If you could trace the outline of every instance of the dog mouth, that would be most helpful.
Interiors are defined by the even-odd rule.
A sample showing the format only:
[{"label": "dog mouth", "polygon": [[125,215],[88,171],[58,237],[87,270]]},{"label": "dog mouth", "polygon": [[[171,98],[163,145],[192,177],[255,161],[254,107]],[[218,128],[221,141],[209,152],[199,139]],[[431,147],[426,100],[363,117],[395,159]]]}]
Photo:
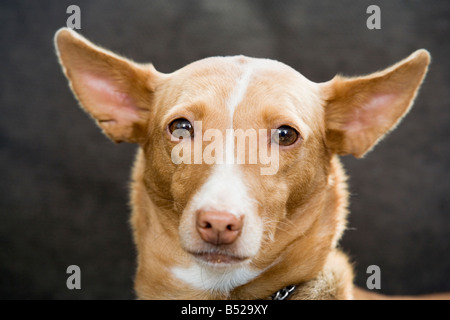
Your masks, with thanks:
[{"label": "dog mouth", "polygon": [[203,262],[217,266],[222,265],[230,265],[240,263],[248,259],[247,257],[242,257],[226,253],[212,252],[190,252],[195,258]]}]

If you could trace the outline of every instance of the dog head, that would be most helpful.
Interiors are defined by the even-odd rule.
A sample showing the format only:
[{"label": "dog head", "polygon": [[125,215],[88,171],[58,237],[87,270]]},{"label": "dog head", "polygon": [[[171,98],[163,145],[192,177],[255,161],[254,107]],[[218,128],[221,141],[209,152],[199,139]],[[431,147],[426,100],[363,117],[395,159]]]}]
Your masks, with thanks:
[{"label": "dog head", "polygon": [[[348,78],[338,76],[325,83],[313,83],[293,69],[277,61],[243,57],[217,57],[200,60],[170,74],[161,74],[151,65],[138,64],[96,46],[71,30],[63,29],[56,34],[56,44],[61,65],[80,104],[94,119],[105,134],[115,142],[125,141],[140,144],[142,160],[139,168],[146,194],[157,209],[158,221],[167,233],[172,234],[188,257],[203,269],[232,274],[233,281],[224,290],[245,283],[275,263],[285,248],[309,233],[309,243],[301,253],[320,264],[319,250],[328,250],[336,245],[345,224],[345,218],[328,212],[339,208],[345,212],[345,201],[329,194],[339,177],[333,164],[334,155],[352,154],[361,158],[389,131],[395,127],[411,106],[429,63],[429,54],[424,50],[420,50],[386,70],[362,77]],[[193,270],[175,268],[173,273],[189,283]]]}]

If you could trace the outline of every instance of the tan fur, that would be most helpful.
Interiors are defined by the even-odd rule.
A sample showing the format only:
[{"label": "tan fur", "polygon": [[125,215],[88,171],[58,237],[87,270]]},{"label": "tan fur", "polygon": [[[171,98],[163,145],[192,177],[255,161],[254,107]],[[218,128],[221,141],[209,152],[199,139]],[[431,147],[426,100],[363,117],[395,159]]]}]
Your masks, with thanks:
[{"label": "tan fur", "polygon": [[[376,142],[398,122],[410,107],[429,63],[429,54],[423,49],[390,68],[366,77],[347,79],[339,77],[322,84],[312,83],[294,70],[278,62],[241,57],[211,58],[196,62],[171,74],[161,74],[150,65],[139,65],[99,48],[67,29],[61,29],[55,39],[61,64],[74,92],[84,109],[93,116],[103,130],[112,140],[138,143],[140,147],[133,169],[131,188],[132,224],[138,256],[135,290],[139,299],[263,299],[286,286],[296,284],[297,288],[290,299],[351,299],[363,296],[359,290],[354,291],[352,266],[337,246],[346,226],[348,198],[346,176],[336,154],[352,154],[359,157],[371,149]],[[195,165],[173,164],[169,154],[177,142],[169,141],[166,127],[179,116],[191,121],[202,120],[204,128],[214,128],[224,132],[231,122],[235,129],[268,129],[287,124],[297,129],[303,138],[300,144],[281,150],[279,172],[274,176],[260,176],[259,165],[241,165],[241,171],[250,194],[257,204],[257,213],[263,224],[262,242],[256,255],[250,258],[249,267],[262,272],[253,279],[226,292],[199,290],[177,279],[171,270],[176,266],[187,267],[193,264],[193,258],[187,251],[193,243],[184,243],[180,236],[184,225],[193,216],[189,211],[191,200],[212,172],[212,166],[204,163]],[[252,79],[232,119],[225,110],[236,81],[248,68],[252,68]],[[240,249],[234,243],[227,249],[231,254]],[[89,82],[93,77],[101,82]],[[390,107],[383,105],[386,100]],[[199,237],[193,232],[191,237]]]}]

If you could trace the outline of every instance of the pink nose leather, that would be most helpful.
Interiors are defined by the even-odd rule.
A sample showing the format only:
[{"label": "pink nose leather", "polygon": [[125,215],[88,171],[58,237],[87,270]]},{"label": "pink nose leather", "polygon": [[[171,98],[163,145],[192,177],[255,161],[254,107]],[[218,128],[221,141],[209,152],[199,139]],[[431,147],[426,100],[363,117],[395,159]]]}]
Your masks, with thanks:
[{"label": "pink nose leather", "polygon": [[237,217],[231,213],[218,211],[199,211],[197,214],[196,228],[200,236],[205,242],[216,245],[231,244],[236,241],[242,229],[243,223],[243,219]]}]

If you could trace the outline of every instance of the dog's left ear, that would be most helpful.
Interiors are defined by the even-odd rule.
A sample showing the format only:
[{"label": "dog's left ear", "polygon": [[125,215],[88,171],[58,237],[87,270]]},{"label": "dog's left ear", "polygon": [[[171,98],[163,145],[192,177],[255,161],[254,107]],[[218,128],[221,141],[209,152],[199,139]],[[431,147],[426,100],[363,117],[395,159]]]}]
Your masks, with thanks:
[{"label": "dog's left ear", "polygon": [[356,157],[361,157],[371,149],[383,136],[397,125],[402,118],[409,110],[425,75],[430,61],[430,54],[422,49],[415,52],[407,58],[387,69],[364,77],[348,78],[337,76],[330,81],[320,85],[325,99],[326,140],[329,148],[337,154],[352,154]]}]

